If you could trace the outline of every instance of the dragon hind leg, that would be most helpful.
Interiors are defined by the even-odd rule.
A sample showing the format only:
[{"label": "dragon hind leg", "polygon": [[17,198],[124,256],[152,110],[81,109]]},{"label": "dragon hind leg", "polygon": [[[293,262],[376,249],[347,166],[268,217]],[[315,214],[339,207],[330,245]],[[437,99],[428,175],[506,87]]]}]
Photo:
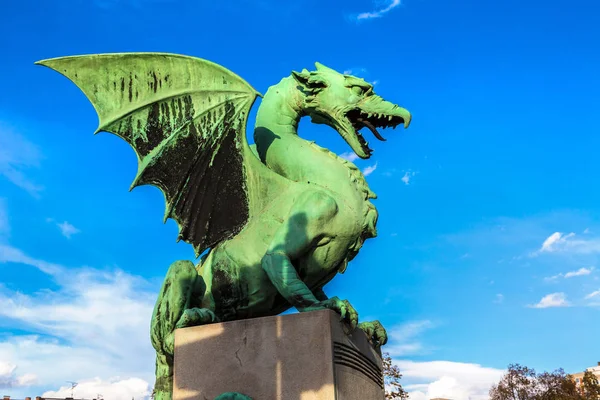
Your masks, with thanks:
[{"label": "dragon hind leg", "polygon": [[216,318],[212,310],[193,308],[193,305],[201,303],[206,287],[203,278],[199,275],[192,262],[188,261],[176,261],[169,268],[158,297],[153,313],[151,327],[151,341],[156,353],[156,380],[153,394],[155,400],[168,400],[172,399],[174,336],[174,331],[178,328],[214,322]]}]

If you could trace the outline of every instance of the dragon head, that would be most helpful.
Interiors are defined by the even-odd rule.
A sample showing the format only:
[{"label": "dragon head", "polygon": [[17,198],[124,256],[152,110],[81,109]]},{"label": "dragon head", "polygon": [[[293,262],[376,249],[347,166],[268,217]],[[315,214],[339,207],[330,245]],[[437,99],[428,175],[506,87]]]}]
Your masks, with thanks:
[{"label": "dragon head", "polygon": [[365,127],[369,129],[377,139],[385,141],[376,128],[395,127],[402,123],[406,129],[411,122],[411,115],[407,110],[383,99],[374,93],[372,85],[360,78],[340,73],[319,63],[315,63],[316,71],[304,70],[300,72],[293,71],[293,76],[302,86],[301,90],[306,93],[304,108],[304,112],[311,117],[313,123],[328,125],[337,130],[344,139],[351,147],[358,157],[365,159],[369,158],[373,151],[369,148],[368,143],[359,131]]}]

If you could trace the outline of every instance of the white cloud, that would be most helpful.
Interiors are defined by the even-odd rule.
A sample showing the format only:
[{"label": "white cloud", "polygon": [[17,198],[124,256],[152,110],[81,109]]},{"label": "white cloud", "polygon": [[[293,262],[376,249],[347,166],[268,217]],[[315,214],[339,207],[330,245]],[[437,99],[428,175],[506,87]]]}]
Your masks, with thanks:
[{"label": "white cloud", "polygon": [[428,400],[434,398],[441,398],[467,400],[487,400],[490,387],[499,381],[505,371],[492,368],[487,368],[477,364],[442,361],[419,362],[404,360],[393,360],[403,375],[402,380],[410,383],[402,385],[409,393],[411,400]]},{"label": "white cloud", "polygon": [[[149,382],[153,382],[154,353],[149,340],[149,323],[157,290],[153,289],[147,281],[119,270],[105,271],[88,268],[70,269],[28,256],[18,249],[7,246],[0,246],[0,262],[20,263],[37,268],[48,274],[59,287],[55,290],[43,290],[29,295],[16,292],[0,287],[0,324],[19,328],[36,334],[10,336],[0,341],[0,360],[16,366],[22,373],[15,382],[33,384],[38,393],[56,388],[56,382],[75,381],[82,383],[78,390],[104,390],[86,395],[101,393],[108,399],[129,400],[132,396],[139,398],[148,395]],[[30,395],[24,391],[14,390],[13,397]],[[56,364],[56,360],[60,360],[60,368],[47,368]]]},{"label": "white cloud", "polygon": [[375,163],[375,164],[371,166],[367,166],[367,167],[362,170],[364,176],[368,176],[374,172],[377,168],[377,163]]},{"label": "white cloud", "polygon": [[401,181],[405,183],[407,186],[410,182],[411,178],[415,176],[416,174],[415,172],[407,171],[401,179]]},{"label": "white cloud", "polygon": [[392,0],[387,6],[378,10],[369,12],[364,12],[359,14],[356,18],[357,20],[361,20],[379,18],[393,9],[401,5],[401,0]]},{"label": "white cloud", "polygon": [[545,296],[541,299],[539,303],[538,303],[529,307],[536,308],[544,308],[561,307],[565,307],[570,305],[564,293],[553,293]]},{"label": "white cloud", "polygon": [[7,363],[9,362],[0,360],[0,387],[11,387],[14,380],[14,372],[16,368],[16,365]]},{"label": "white cloud", "polygon": [[564,234],[560,232],[555,232],[544,241],[540,249],[532,254],[532,256],[536,256],[542,253],[562,253],[587,254],[600,253],[600,238],[594,238],[586,239],[578,238],[576,234],[572,232],[568,234]]},{"label": "white cloud", "polygon": [[362,67],[353,67],[355,68],[350,68],[343,71],[343,74],[346,75],[363,74],[367,74],[368,72],[368,70],[366,68]]},{"label": "white cloud", "polygon": [[81,231],[70,223],[66,221],[64,221],[61,223],[57,222],[52,218],[48,218],[47,217],[46,222],[50,223],[55,224],[60,231],[62,235],[69,239],[74,235],[80,233],[81,233]]},{"label": "white cloud", "polygon": [[42,187],[27,177],[25,171],[31,168],[39,167],[41,159],[41,154],[36,146],[23,137],[13,132],[8,128],[0,126],[0,175],[12,183],[28,192],[34,197],[38,197]]},{"label": "white cloud", "polygon": [[[487,219],[473,228],[455,234],[447,235],[447,240],[454,245],[461,245],[461,251],[470,251],[475,257],[479,255],[497,259],[504,258],[508,264],[517,261],[523,261],[527,255],[531,256],[552,255],[546,249],[552,249],[557,246],[552,244],[560,234],[554,235],[547,241],[544,252],[540,252],[542,244],[549,235],[548,229],[559,224],[570,226],[585,224],[589,223],[589,218],[577,212],[567,210],[537,215],[524,219],[503,217]],[[595,260],[576,260],[580,263],[594,264]],[[539,261],[552,261],[547,257],[542,257]],[[512,257],[520,254],[522,257]]]},{"label": "white cloud", "polygon": [[597,290],[590,293],[585,296],[585,300],[588,300],[587,306],[598,307],[600,307],[600,290]]},{"label": "white cloud", "polygon": [[589,275],[593,272],[594,268],[595,267],[585,268],[583,267],[577,270],[568,272],[564,274],[562,273],[545,278],[543,278],[547,281],[555,281],[560,278],[564,278],[566,279],[576,277]]},{"label": "white cloud", "polygon": [[56,264],[54,264],[41,260],[34,259],[28,256],[18,249],[8,245],[0,244],[0,263],[15,263],[29,265],[34,267],[47,274],[52,275],[57,274],[61,271],[62,267]]},{"label": "white cloud", "polygon": [[427,330],[433,328],[434,324],[428,320],[422,320],[420,321],[415,321],[395,326],[388,331],[389,341],[385,348],[385,352],[387,352],[393,357],[400,357],[410,355],[426,353],[426,349],[418,337],[420,335]]},{"label": "white cloud", "polygon": [[496,296],[494,302],[494,303],[498,304],[503,303],[504,299],[504,295],[502,294],[496,294]]},{"label": "white cloud", "polygon": [[347,152],[340,154],[340,157],[345,159],[351,162],[353,162],[359,158],[354,152]]},{"label": "white cloud", "polygon": [[73,392],[74,398],[97,398],[98,394],[102,395],[102,398],[109,399],[129,400],[133,398],[149,397],[151,393],[151,388],[149,384],[142,379],[136,378],[121,379],[115,378],[107,380],[103,380],[98,378],[86,380],[77,382],[77,386],[72,391],[71,386],[64,386],[56,391],[48,391],[43,393],[42,397],[59,398],[65,398],[70,397]]},{"label": "white cloud", "polygon": [[589,275],[590,274],[592,273],[593,268],[580,268],[579,270],[567,272],[564,276],[566,278],[576,277]]},{"label": "white cloud", "polygon": [[31,386],[35,384],[38,380],[36,375],[31,373],[29,373],[22,375],[17,377],[17,378],[16,382],[18,386]]},{"label": "white cloud", "polygon": [[36,383],[37,377],[33,374],[16,375],[17,366],[8,362],[0,360],[0,388],[7,388],[26,387]]},{"label": "white cloud", "polygon": [[70,239],[72,235],[82,232],[80,230],[68,222],[66,221],[65,221],[61,223],[57,223],[57,225],[61,232],[63,236],[64,236],[69,239]]},{"label": "white cloud", "polygon": [[548,282],[555,281],[565,276],[561,273],[559,273],[559,274],[548,277],[545,277],[544,280]]},{"label": "white cloud", "polygon": [[555,251],[560,244],[565,243],[568,238],[574,236],[574,232],[564,236],[561,232],[556,232],[551,235],[543,242],[540,252],[550,252]]}]

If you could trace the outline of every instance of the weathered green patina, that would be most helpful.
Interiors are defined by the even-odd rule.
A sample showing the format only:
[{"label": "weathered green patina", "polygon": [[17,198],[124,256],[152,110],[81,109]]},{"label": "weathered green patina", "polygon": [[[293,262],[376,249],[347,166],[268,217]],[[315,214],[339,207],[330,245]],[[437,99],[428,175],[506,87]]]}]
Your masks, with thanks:
[{"label": "weathered green patina", "polygon": [[369,158],[372,152],[359,130],[366,126],[378,139],[383,140],[376,128],[408,126],[411,118],[408,111],[375,95],[371,84],[359,78],[339,73],[318,63],[315,71],[295,72],[267,90],[258,111],[254,135],[255,145],[249,146],[246,133],[248,113],[259,94],[244,80],[227,69],[205,60],[180,55],[156,53],[122,53],[57,58],[38,62],[65,75],[83,91],[96,109],[100,121],[98,131],[108,131],[126,140],[135,150],[138,157],[138,173],[131,187],[148,184],[158,186],[166,196],[165,220],[172,217],[179,225],[179,238],[193,245],[198,256],[207,251],[196,266],[191,261],[178,261],[170,266],[155,307],[151,327],[151,341],[157,353],[155,399],[171,399],[175,329],[214,322],[275,315],[293,306],[301,312],[322,309],[333,309],[348,322],[350,329],[363,328],[376,347],[386,343],[388,334],[378,321],[358,323],[358,314],[348,301],[327,297],[321,289],[355,257],[366,239],[376,236],[377,211],[370,200],[376,197],[355,165],[331,152],[299,137],[296,129],[302,116],[310,116],[314,123],[329,125],[337,131],[360,158]]}]

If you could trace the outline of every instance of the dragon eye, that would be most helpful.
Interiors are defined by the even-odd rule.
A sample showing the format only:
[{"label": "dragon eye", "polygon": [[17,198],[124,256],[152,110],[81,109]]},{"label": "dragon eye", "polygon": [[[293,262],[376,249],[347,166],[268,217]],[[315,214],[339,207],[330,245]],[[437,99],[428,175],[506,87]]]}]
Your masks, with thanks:
[{"label": "dragon eye", "polygon": [[353,93],[360,96],[363,95],[364,91],[364,89],[358,86],[353,86],[352,89]]}]

